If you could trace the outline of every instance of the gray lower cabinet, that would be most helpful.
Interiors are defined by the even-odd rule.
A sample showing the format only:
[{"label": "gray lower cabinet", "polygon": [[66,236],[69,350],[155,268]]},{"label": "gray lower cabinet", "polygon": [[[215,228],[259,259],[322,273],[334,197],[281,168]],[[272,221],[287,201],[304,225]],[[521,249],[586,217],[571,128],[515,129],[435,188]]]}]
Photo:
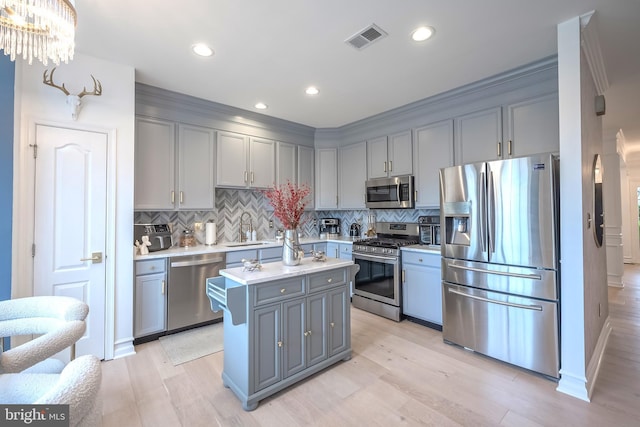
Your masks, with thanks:
[{"label": "gray lower cabinet", "polygon": [[165,259],[156,259],[154,260],[137,261],[135,264],[135,293],[134,297],[135,305],[134,328],[134,337],[137,338],[166,331],[166,310],[167,302],[166,283],[167,279],[165,263]]},{"label": "gray lower cabinet", "polygon": [[258,250],[258,258],[261,264],[277,261],[281,261],[282,259],[283,249],[282,245],[277,247],[266,248]]},{"label": "gray lower cabinet", "polygon": [[347,243],[328,242],[327,245],[326,252],[327,256],[344,259],[352,259],[352,249],[353,245],[351,242]]},{"label": "gray lower cabinet", "polygon": [[245,250],[233,251],[227,252],[226,257],[226,268],[231,268],[236,267],[243,266],[242,260],[245,259],[249,260],[258,259],[258,251],[255,249]]},{"label": "gray lower cabinet", "polygon": [[224,309],[224,366],[222,377],[225,386],[232,389],[242,402],[244,410],[254,410],[260,400],[341,360],[351,359],[349,282],[352,274],[352,267],[341,268],[245,286],[228,278],[222,281],[211,278],[207,280],[207,293],[212,302],[212,309]]},{"label": "gray lower cabinet", "polygon": [[442,326],[442,296],[441,273],[441,258],[440,254],[403,251],[402,258],[403,284],[403,314],[438,325]]},{"label": "gray lower cabinet", "polygon": [[305,257],[311,257],[312,255],[312,251],[321,251],[326,253],[327,247],[327,243],[306,243],[300,245],[302,250],[304,251]]}]

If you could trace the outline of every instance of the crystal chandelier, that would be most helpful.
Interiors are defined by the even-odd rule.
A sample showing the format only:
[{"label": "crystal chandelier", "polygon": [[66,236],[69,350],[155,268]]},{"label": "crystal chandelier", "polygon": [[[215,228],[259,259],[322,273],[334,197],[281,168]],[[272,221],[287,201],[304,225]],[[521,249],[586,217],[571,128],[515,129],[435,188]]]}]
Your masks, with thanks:
[{"label": "crystal chandelier", "polygon": [[61,61],[67,63],[74,55],[74,37],[77,18],[73,0],[0,0],[0,48],[13,62],[18,55],[31,64],[34,58],[38,59],[46,66],[51,59],[58,66]]}]

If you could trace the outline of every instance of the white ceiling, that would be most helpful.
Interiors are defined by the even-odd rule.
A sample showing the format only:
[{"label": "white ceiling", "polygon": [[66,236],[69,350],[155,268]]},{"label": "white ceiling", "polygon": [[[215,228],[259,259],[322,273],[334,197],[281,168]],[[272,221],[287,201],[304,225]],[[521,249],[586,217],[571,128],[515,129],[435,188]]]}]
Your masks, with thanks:
[{"label": "white ceiling", "polygon": [[[597,26],[610,87],[605,93],[607,107],[603,126],[610,135],[622,128],[628,142],[640,142],[640,0],[315,0],[184,0],[180,1],[78,0],[77,52],[136,67],[136,81],[248,110],[259,100],[269,105],[264,114],[318,128],[337,127],[557,54],[557,24],[596,9]],[[389,35],[360,51],[346,44],[345,40],[374,22]],[[410,40],[409,33],[420,24],[434,26],[437,34],[430,40],[419,45]],[[196,57],[189,49],[195,42],[207,42],[216,54],[209,58]],[[321,92],[315,98],[305,95],[304,88],[314,84]]]}]

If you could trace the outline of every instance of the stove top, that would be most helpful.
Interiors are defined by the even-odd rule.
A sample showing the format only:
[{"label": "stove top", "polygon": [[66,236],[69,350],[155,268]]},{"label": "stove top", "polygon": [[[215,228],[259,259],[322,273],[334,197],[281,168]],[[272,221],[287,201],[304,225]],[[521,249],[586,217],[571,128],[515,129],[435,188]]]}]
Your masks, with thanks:
[{"label": "stove top", "polygon": [[418,244],[419,242],[419,228],[418,224],[410,223],[376,223],[376,229],[378,232],[378,237],[374,238],[355,241],[353,245],[353,252],[358,253],[383,255],[397,257],[400,253],[399,248],[404,246]]},{"label": "stove top", "polygon": [[418,244],[419,243],[418,239],[413,239],[411,238],[407,239],[389,238],[379,237],[371,239],[355,241],[353,245],[362,245],[374,247],[393,248],[399,248],[403,246]]}]

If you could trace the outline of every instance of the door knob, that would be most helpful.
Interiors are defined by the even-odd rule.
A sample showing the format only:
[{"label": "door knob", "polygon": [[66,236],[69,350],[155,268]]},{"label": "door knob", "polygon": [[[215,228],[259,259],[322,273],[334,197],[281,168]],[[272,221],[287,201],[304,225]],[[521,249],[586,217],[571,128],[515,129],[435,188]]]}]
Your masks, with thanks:
[{"label": "door knob", "polygon": [[93,261],[91,262],[95,264],[98,263],[102,263],[102,252],[93,252],[91,257],[89,258],[83,258],[79,260],[82,261]]}]

